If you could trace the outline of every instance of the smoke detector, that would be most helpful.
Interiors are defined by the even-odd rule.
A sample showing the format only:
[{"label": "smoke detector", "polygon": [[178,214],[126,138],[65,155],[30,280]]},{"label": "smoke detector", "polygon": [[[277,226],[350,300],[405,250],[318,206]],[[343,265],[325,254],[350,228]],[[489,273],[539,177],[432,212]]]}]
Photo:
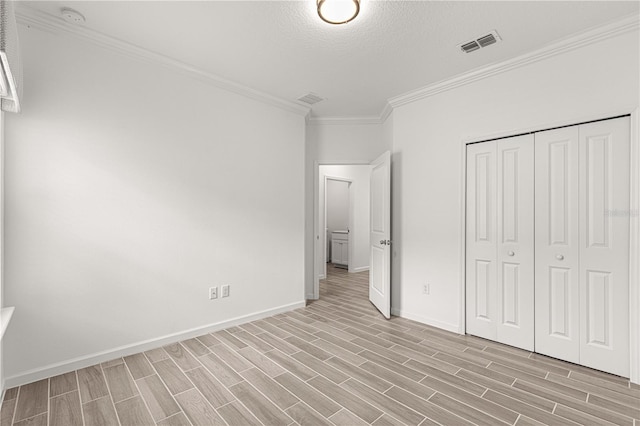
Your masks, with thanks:
[{"label": "smoke detector", "polygon": [[489,33],[476,38],[476,39],[468,41],[458,45],[461,51],[465,53],[469,53],[491,45],[496,43],[502,40],[495,29]]},{"label": "smoke detector", "polygon": [[296,99],[309,105],[312,105],[326,99],[316,94],[310,92]]},{"label": "smoke detector", "polygon": [[64,20],[69,23],[77,25],[82,24],[86,21],[85,17],[79,12],[73,9],[65,7],[61,9],[61,15]]}]

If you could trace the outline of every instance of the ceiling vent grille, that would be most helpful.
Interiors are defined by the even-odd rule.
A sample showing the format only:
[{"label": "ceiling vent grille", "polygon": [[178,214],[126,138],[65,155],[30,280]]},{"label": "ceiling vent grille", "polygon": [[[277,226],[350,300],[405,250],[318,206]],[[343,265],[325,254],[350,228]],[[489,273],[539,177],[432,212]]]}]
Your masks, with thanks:
[{"label": "ceiling vent grille", "polygon": [[480,45],[476,41],[472,41],[461,45],[462,52],[463,50],[465,53],[469,53],[474,51],[480,49]]},{"label": "ceiling vent grille", "polygon": [[494,35],[493,34],[489,34],[487,35],[482,37],[478,39],[477,40],[477,41],[481,47],[485,47],[492,44],[496,43],[497,41]]},{"label": "ceiling vent grille", "polygon": [[496,30],[494,30],[487,34],[479,37],[474,40],[469,41],[458,45],[462,52],[469,53],[491,45],[501,41],[501,39]]},{"label": "ceiling vent grille", "polygon": [[315,104],[325,99],[321,97],[320,96],[313,93],[308,93],[298,98],[297,100],[305,103],[311,105]]}]

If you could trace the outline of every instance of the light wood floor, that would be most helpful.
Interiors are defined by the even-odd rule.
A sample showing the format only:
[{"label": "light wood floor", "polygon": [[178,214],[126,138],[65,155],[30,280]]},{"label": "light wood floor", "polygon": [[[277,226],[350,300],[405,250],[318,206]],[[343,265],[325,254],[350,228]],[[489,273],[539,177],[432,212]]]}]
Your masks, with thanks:
[{"label": "light wood floor", "polygon": [[345,270],[330,268],[327,280],[321,282],[321,298],[305,308],[142,353],[8,390],[0,412],[2,425],[185,425],[386,425],[545,424],[640,425],[640,388],[625,379],[473,337],[452,334],[400,318],[384,321],[367,300],[367,273],[348,274]]}]

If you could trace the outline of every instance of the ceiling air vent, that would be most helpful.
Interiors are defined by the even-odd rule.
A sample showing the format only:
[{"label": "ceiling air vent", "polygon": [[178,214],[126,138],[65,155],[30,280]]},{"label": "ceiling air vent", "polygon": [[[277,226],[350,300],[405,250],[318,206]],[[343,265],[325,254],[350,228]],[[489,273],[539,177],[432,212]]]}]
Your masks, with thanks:
[{"label": "ceiling air vent", "polygon": [[489,34],[487,35],[482,37],[476,40],[481,47],[485,47],[492,44],[496,43],[497,41],[494,35],[493,34]]},{"label": "ceiling air vent", "polygon": [[477,39],[460,44],[459,47],[462,52],[469,53],[491,45],[496,43],[501,40],[501,39],[497,32],[494,30],[488,34],[478,37]]},{"label": "ceiling air vent", "polygon": [[302,96],[297,99],[298,100],[307,104],[312,105],[321,101],[325,99],[313,93],[309,93]]},{"label": "ceiling air vent", "polygon": [[472,41],[461,45],[461,49],[466,53],[469,53],[474,51],[480,49],[480,45],[476,41]]}]

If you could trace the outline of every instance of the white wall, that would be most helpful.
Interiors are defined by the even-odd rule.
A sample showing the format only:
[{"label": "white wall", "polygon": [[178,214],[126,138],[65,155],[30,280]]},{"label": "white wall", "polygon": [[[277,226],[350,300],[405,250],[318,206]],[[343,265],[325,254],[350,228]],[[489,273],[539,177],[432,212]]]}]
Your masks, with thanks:
[{"label": "white wall", "polygon": [[[382,126],[382,131],[383,143],[387,150],[391,150],[393,146],[393,128],[394,130],[393,124],[394,120],[393,119],[393,111],[385,120]],[[392,160],[393,162],[393,157]]]},{"label": "white wall", "polygon": [[[4,111],[0,111],[0,308],[5,308],[3,291],[4,287],[4,215],[4,163],[5,153],[4,149],[5,145],[4,140]],[[4,366],[3,335],[0,339],[0,395],[4,396],[5,386]],[[4,328],[5,324],[0,324]]]},{"label": "white wall", "polygon": [[305,161],[305,288],[306,298],[312,298],[314,279],[313,275],[314,255],[314,247],[316,238],[322,238],[314,229],[314,219],[319,220],[317,213],[314,208],[314,183],[317,179],[317,173],[316,164],[367,164],[384,152],[391,149],[390,138],[385,138],[382,124],[326,124],[310,122],[306,128]]},{"label": "white wall", "polygon": [[[210,86],[157,65],[140,62],[77,40],[20,27],[25,73],[23,114],[6,116],[6,304],[17,306],[14,318],[5,338],[6,377],[17,376],[76,358],[263,311],[292,306],[304,300],[304,158],[305,118]],[[208,301],[208,286],[231,284],[231,297]]]},{"label": "white wall", "polygon": [[318,192],[318,228],[317,235],[319,235],[317,255],[317,268],[320,276],[324,276],[325,264],[324,249],[325,245],[324,218],[324,205],[325,177],[334,177],[351,180],[350,192],[352,196],[349,199],[350,207],[353,213],[353,222],[348,225],[350,229],[350,247],[349,272],[358,272],[368,270],[369,264],[370,192],[370,175],[371,167],[367,165],[323,165],[319,167]]},{"label": "white wall", "polygon": [[386,151],[390,149],[385,139],[382,124],[309,124],[308,129],[308,137],[315,154],[314,159],[322,164],[368,162],[373,160]]},{"label": "white wall", "polygon": [[326,222],[327,228],[330,232],[347,230],[349,227],[349,187],[350,183],[346,181],[329,179],[326,183]]},{"label": "white wall", "polygon": [[[393,234],[394,245],[392,306],[395,313],[451,330],[458,330],[461,324],[462,235],[461,226],[462,173],[463,159],[462,140],[502,132],[517,132],[522,129],[544,128],[553,123],[564,122],[568,124],[596,115],[605,115],[624,109],[630,110],[639,105],[639,37],[636,31],[559,55],[396,108],[393,114]],[[430,283],[430,295],[421,295],[421,286]]]}]

